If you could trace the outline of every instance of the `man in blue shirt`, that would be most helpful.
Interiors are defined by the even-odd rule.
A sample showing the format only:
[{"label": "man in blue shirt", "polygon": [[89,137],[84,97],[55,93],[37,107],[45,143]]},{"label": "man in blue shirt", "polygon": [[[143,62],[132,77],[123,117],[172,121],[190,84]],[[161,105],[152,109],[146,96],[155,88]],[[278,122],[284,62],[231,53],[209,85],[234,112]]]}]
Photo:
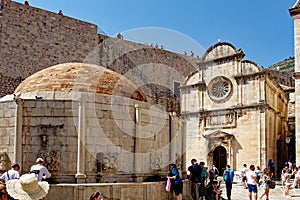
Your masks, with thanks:
[{"label": "man in blue shirt", "polygon": [[229,179],[225,182],[226,186],[226,190],[227,198],[229,200],[231,200],[231,194],[233,179],[234,175],[234,171],[230,168],[230,165],[226,165],[226,170],[224,171],[224,175],[227,174],[228,178]]}]

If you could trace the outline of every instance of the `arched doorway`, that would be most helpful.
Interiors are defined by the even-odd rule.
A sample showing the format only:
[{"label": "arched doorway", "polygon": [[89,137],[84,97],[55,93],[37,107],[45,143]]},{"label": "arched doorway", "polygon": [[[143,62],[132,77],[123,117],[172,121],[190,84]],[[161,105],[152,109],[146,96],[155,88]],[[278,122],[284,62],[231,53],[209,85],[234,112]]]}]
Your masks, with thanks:
[{"label": "arched doorway", "polygon": [[227,162],[227,153],[225,148],[221,146],[217,146],[219,147],[216,147],[213,153],[213,165],[214,163],[216,167],[217,167],[219,171],[219,175],[222,175],[224,170],[225,170]]}]

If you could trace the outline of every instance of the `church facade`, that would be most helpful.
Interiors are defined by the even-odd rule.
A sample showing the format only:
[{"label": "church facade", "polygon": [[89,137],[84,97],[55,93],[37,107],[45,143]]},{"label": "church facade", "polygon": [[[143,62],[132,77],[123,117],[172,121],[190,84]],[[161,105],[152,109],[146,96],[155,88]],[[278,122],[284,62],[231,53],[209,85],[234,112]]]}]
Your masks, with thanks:
[{"label": "church facade", "polygon": [[206,161],[209,167],[214,163],[221,171],[225,169],[226,164],[230,164],[234,170],[239,170],[245,162],[248,165],[252,164],[267,168],[268,160],[271,159],[276,163],[278,167],[283,165],[288,155],[287,145],[285,139],[289,133],[287,125],[288,123],[288,108],[289,98],[287,94],[275,79],[271,76],[270,72],[259,67],[256,63],[247,60],[243,60],[244,54],[242,50],[237,50],[232,44],[224,42],[219,42],[208,49],[199,63],[199,71],[190,75],[187,79],[185,85],[181,87],[181,115],[186,136],[186,146],[187,144],[186,157],[187,161],[195,158]]}]

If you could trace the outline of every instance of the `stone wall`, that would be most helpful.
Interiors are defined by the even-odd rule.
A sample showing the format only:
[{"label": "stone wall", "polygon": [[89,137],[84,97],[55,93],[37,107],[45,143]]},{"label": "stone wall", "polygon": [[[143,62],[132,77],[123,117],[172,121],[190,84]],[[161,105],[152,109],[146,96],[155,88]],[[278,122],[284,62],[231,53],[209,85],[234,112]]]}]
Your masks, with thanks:
[{"label": "stone wall", "polygon": [[[105,200],[133,200],[137,199],[150,200],[169,200],[174,199],[173,193],[165,191],[165,186],[166,182],[153,182],[149,183],[119,183],[115,184],[113,183],[91,184],[65,184],[51,185],[48,195],[43,200],[49,200],[56,199],[54,200],[75,199],[88,199],[93,192],[98,191],[102,193]],[[190,186],[189,181],[185,180],[183,186],[183,199],[192,199],[190,193]]]},{"label": "stone wall", "polygon": [[[57,64],[69,62],[82,62],[96,64],[109,68],[121,74],[129,75],[128,71],[134,72],[133,76],[138,78],[143,82],[141,85],[144,93],[149,96],[152,103],[159,104],[165,107],[167,111],[179,113],[179,107],[178,96],[174,98],[174,80],[182,83],[186,76],[198,69],[198,67],[195,63],[199,60],[193,57],[185,56],[161,49],[98,34],[96,25],[51,12],[7,0],[3,0],[0,17],[0,55],[1,59],[0,70],[0,91],[0,96],[13,93],[17,85],[28,76],[40,70]],[[141,68],[148,69],[149,65],[156,66],[164,66],[165,72],[160,74],[162,71],[158,69],[155,74],[143,74]],[[177,77],[173,76],[177,73]],[[132,81],[133,77],[129,77]]]},{"label": "stone wall", "polygon": [[[16,101],[6,101],[0,103],[0,132],[3,136],[0,141],[0,153],[7,153],[9,160],[13,160],[17,157],[16,162],[20,163],[22,167],[21,173],[27,173],[37,157],[45,158],[45,164],[53,176],[54,180],[63,183],[76,183],[75,175],[79,173],[85,174],[84,182],[129,182],[149,180],[153,177],[158,179],[168,171],[168,165],[170,161],[175,162],[181,167],[182,161],[182,136],[180,132],[181,124],[177,116],[153,107],[148,103],[107,95],[82,95],[80,99],[70,99],[73,94],[59,93],[41,93],[36,94],[26,93],[22,95],[22,114],[18,115],[20,123],[15,125]],[[17,144],[14,143],[15,132],[18,126],[21,127]],[[81,139],[80,151],[78,149],[78,139],[79,135]],[[19,158],[15,155],[20,153]],[[40,99],[35,98],[40,95]]]},{"label": "stone wall", "polygon": [[15,114],[16,107],[16,103],[14,102],[2,102],[0,105],[0,139],[0,156],[0,173],[2,173],[9,169],[10,164],[15,161],[14,160],[14,140],[15,132],[16,112]]},{"label": "stone wall", "polygon": [[24,79],[30,75],[42,69],[56,64],[68,62],[83,62],[90,52],[94,50],[98,45],[99,39],[97,32],[97,26],[92,24],[61,15],[18,3],[5,0],[1,10],[0,19],[0,55],[1,59],[0,68],[0,82],[5,82],[5,86],[1,84],[0,91],[0,96],[7,94],[12,94],[16,86]]}]

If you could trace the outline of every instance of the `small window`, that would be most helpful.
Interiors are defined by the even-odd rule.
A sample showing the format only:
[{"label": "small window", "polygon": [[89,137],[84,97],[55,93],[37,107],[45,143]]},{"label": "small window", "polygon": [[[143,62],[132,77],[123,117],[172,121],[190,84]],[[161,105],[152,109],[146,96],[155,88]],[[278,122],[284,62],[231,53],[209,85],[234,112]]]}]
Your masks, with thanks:
[{"label": "small window", "polygon": [[179,86],[180,88],[180,82],[174,82],[173,86],[174,88],[173,89],[174,93],[174,97],[178,99],[180,98],[180,91]]}]

